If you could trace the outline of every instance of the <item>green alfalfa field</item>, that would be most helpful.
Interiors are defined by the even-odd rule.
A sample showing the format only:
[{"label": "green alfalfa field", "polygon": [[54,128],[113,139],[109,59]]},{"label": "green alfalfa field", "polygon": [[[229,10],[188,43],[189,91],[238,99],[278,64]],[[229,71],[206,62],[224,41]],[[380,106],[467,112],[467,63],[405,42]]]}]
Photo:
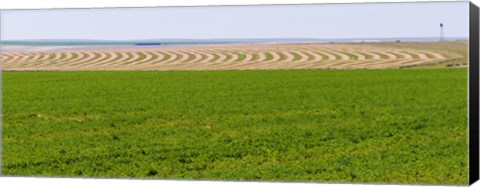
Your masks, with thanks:
[{"label": "green alfalfa field", "polygon": [[39,176],[178,179],[213,180],[378,183],[441,184],[468,184],[467,103],[467,68],[438,68],[432,69],[336,70],[320,71],[316,70],[220,71],[87,71],[61,72],[3,72],[3,123],[2,146],[3,175],[11,176]]}]

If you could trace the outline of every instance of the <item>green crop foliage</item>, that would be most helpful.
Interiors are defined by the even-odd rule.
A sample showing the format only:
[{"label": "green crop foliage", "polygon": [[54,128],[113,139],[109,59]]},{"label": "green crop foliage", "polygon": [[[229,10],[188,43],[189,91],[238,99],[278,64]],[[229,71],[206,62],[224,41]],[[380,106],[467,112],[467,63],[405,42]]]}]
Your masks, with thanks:
[{"label": "green crop foliage", "polygon": [[[155,62],[159,60],[159,55],[155,53],[151,52],[146,52],[144,53],[152,56],[150,59],[150,61]],[[138,64],[145,64],[143,63],[148,62],[148,60],[143,62],[137,63]],[[142,59],[142,60],[146,58],[146,54]],[[138,61],[140,61],[139,59]]]},{"label": "green crop foliage", "polygon": [[412,56],[412,59],[420,59],[419,55],[414,53],[408,52],[402,52]]},{"label": "green crop foliage", "polygon": [[365,59],[373,59],[373,56],[371,54],[365,53],[358,53],[365,56]]},{"label": "green crop foliage", "polygon": [[[165,61],[170,59],[172,55],[169,54],[169,53],[157,52],[163,55],[163,58],[157,60],[152,63],[153,64],[157,64],[157,63]],[[153,55],[156,56],[158,55]]]},{"label": "green crop foliage", "polygon": [[167,62],[171,64],[172,63],[177,62],[182,58],[182,54],[180,53],[173,53],[176,54],[176,55],[175,59],[171,60],[173,61]]},{"label": "green crop foliage", "polygon": [[384,52],[395,56],[396,59],[400,59],[404,58],[404,56],[397,53],[391,52]]},{"label": "green crop foliage", "polygon": [[359,57],[351,53],[347,52],[335,51],[337,52],[348,56],[349,60],[357,60],[358,58]]},{"label": "green crop foliage", "polygon": [[434,184],[468,184],[467,109],[467,68],[444,68],[440,69],[417,69],[298,71],[143,71],[53,72],[3,72],[3,171],[5,175],[40,176],[97,177],[225,180],[285,181]]},{"label": "green crop foliage", "polygon": [[274,62],[281,62],[287,59],[287,56],[281,51],[278,52],[279,59]]},{"label": "green crop foliage", "polygon": [[329,57],[323,53],[318,52],[316,51],[312,51],[312,52],[321,56],[322,58],[321,62],[322,61],[325,61],[329,59]]},{"label": "green crop foliage", "polygon": [[[388,55],[387,55],[383,53],[376,52],[372,52],[370,53],[376,54],[380,56],[380,59],[388,59],[389,58]],[[414,59],[416,59],[415,56]],[[418,56],[417,57],[418,59]]]},{"label": "green crop foliage", "polygon": [[[125,62],[127,62],[134,58],[134,55],[130,53],[126,53],[127,57],[127,58],[122,61]],[[126,63],[122,63],[124,64]]]},{"label": "green crop foliage", "polygon": [[339,53],[335,51],[332,51],[336,53],[332,53],[330,54],[334,55],[336,60],[341,60],[342,59],[341,55],[337,54]]},{"label": "green crop foliage", "polygon": [[[107,64],[111,62],[117,61],[118,60],[122,58],[122,56],[123,58],[122,53],[118,53],[118,52],[114,54],[116,55],[115,58],[105,62],[99,63],[96,64],[96,66]],[[107,53],[109,59],[112,55],[111,54]],[[72,54],[75,55],[75,53]]]},{"label": "green crop foliage", "polygon": [[93,61],[99,59],[101,56],[101,54],[96,52],[93,54],[95,55],[94,58],[90,59]]},{"label": "green crop foliage", "polygon": [[308,56],[307,61],[313,61],[315,58],[315,56],[309,53],[303,53]]},{"label": "green crop foliage", "polygon": [[[132,61],[128,62],[122,64],[124,65],[129,64],[140,61],[146,58],[146,54],[145,54],[141,52],[137,52],[136,54],[138,54],[138,58],[136,59],[134,60],[136,61]],[[126,59],[125,61],[127,61]]]},{"label": "green crop foliage", "polygon": [[226,57],[224,61],[220,63],[228,62],[227,61],[233,58],[233,54],[225,51],[221,51],[222,53],[226,55]]},{"label": "green crop foliage", "polygon": [[255,61],[259,59],[260,57],[260,53],[254,53],[253,52],[252,57],[249,61]]},{"label": "green crop foliage", "polygon": [[187,53],[188,57],[187,59],[182,62],[190,62],[194,60],[195,59],[195,55],[192,53]]},{"label": "green crop foliage", "polygon": [[213,55],[213,58],[208,62],[216,62],[220,57],[220,55],[214,51],[208,51],[209,53]]},{"label": "green crop foliage", "polygon": [[292,55],[293,55],[294,58],[291,60],[295,62],[296,61],[300,60],[302,57],[296,52],[288,52]]},{"label": "green crop foliage", "polygon": [[235,61],[235,62],[239,62],[243,61],[246,57],[246,54],[242,52],[240,52],[235,55],[238,55],[238,57]]},{"label": "green crop foliage", "polygon": [[269,61],[273,59],[273,55],[269,52],[265,52],[264,54],[265,56],[265,60],[263,61]]}]

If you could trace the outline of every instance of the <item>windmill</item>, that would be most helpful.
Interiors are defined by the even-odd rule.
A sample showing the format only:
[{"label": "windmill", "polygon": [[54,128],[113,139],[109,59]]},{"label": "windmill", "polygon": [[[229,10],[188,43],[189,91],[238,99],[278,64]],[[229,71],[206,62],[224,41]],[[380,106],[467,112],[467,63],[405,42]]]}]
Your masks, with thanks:
[{"label": "windmill", "polygon": [[444,41],[445,40],[444,36],[444,32],[443,27],[444,26],[443,23],[440,23],[440,36],[439,41]]}]

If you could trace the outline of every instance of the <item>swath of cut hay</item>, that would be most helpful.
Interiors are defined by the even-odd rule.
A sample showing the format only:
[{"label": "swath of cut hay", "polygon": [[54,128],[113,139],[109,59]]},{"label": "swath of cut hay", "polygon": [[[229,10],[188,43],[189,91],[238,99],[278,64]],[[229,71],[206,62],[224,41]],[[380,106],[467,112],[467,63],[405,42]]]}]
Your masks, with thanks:
[{"label": "swath of cut hay", "polygon": [[18,71],[61,70],[245,70],[268,69],[366,69],[401,68],[442,63],[466,58],[466,55],[455,51],[450,51],[446,48],[441,50],[424,48],[420,49],[413,47],[397,47],[387,44],[274,44],[251,44],[247,45],[239,44],[237,45],[200,45],[169,47],[142,47],[90,49],[63,49],[52,51],[4,51],[1,56],[3,70]]}]

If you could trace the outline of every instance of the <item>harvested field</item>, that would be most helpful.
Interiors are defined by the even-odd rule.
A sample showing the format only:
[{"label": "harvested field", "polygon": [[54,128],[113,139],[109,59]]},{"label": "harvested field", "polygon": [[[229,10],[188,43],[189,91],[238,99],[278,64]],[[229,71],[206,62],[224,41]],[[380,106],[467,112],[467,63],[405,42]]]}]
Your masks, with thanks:
[{"label": "harvested field", "polygon": [[199,45],[164,47],[141,47],[129,46],[110,48],[71,48],[39,50],[5,50],[1,56],[3,70],[21,71],[50,70],[237,70],[260,69],[374,69],[412,67],[466,61],[467,41],[452,41],[450,42],[419,42],[397,43],[364,43],[342,44],[269,44]]}]

